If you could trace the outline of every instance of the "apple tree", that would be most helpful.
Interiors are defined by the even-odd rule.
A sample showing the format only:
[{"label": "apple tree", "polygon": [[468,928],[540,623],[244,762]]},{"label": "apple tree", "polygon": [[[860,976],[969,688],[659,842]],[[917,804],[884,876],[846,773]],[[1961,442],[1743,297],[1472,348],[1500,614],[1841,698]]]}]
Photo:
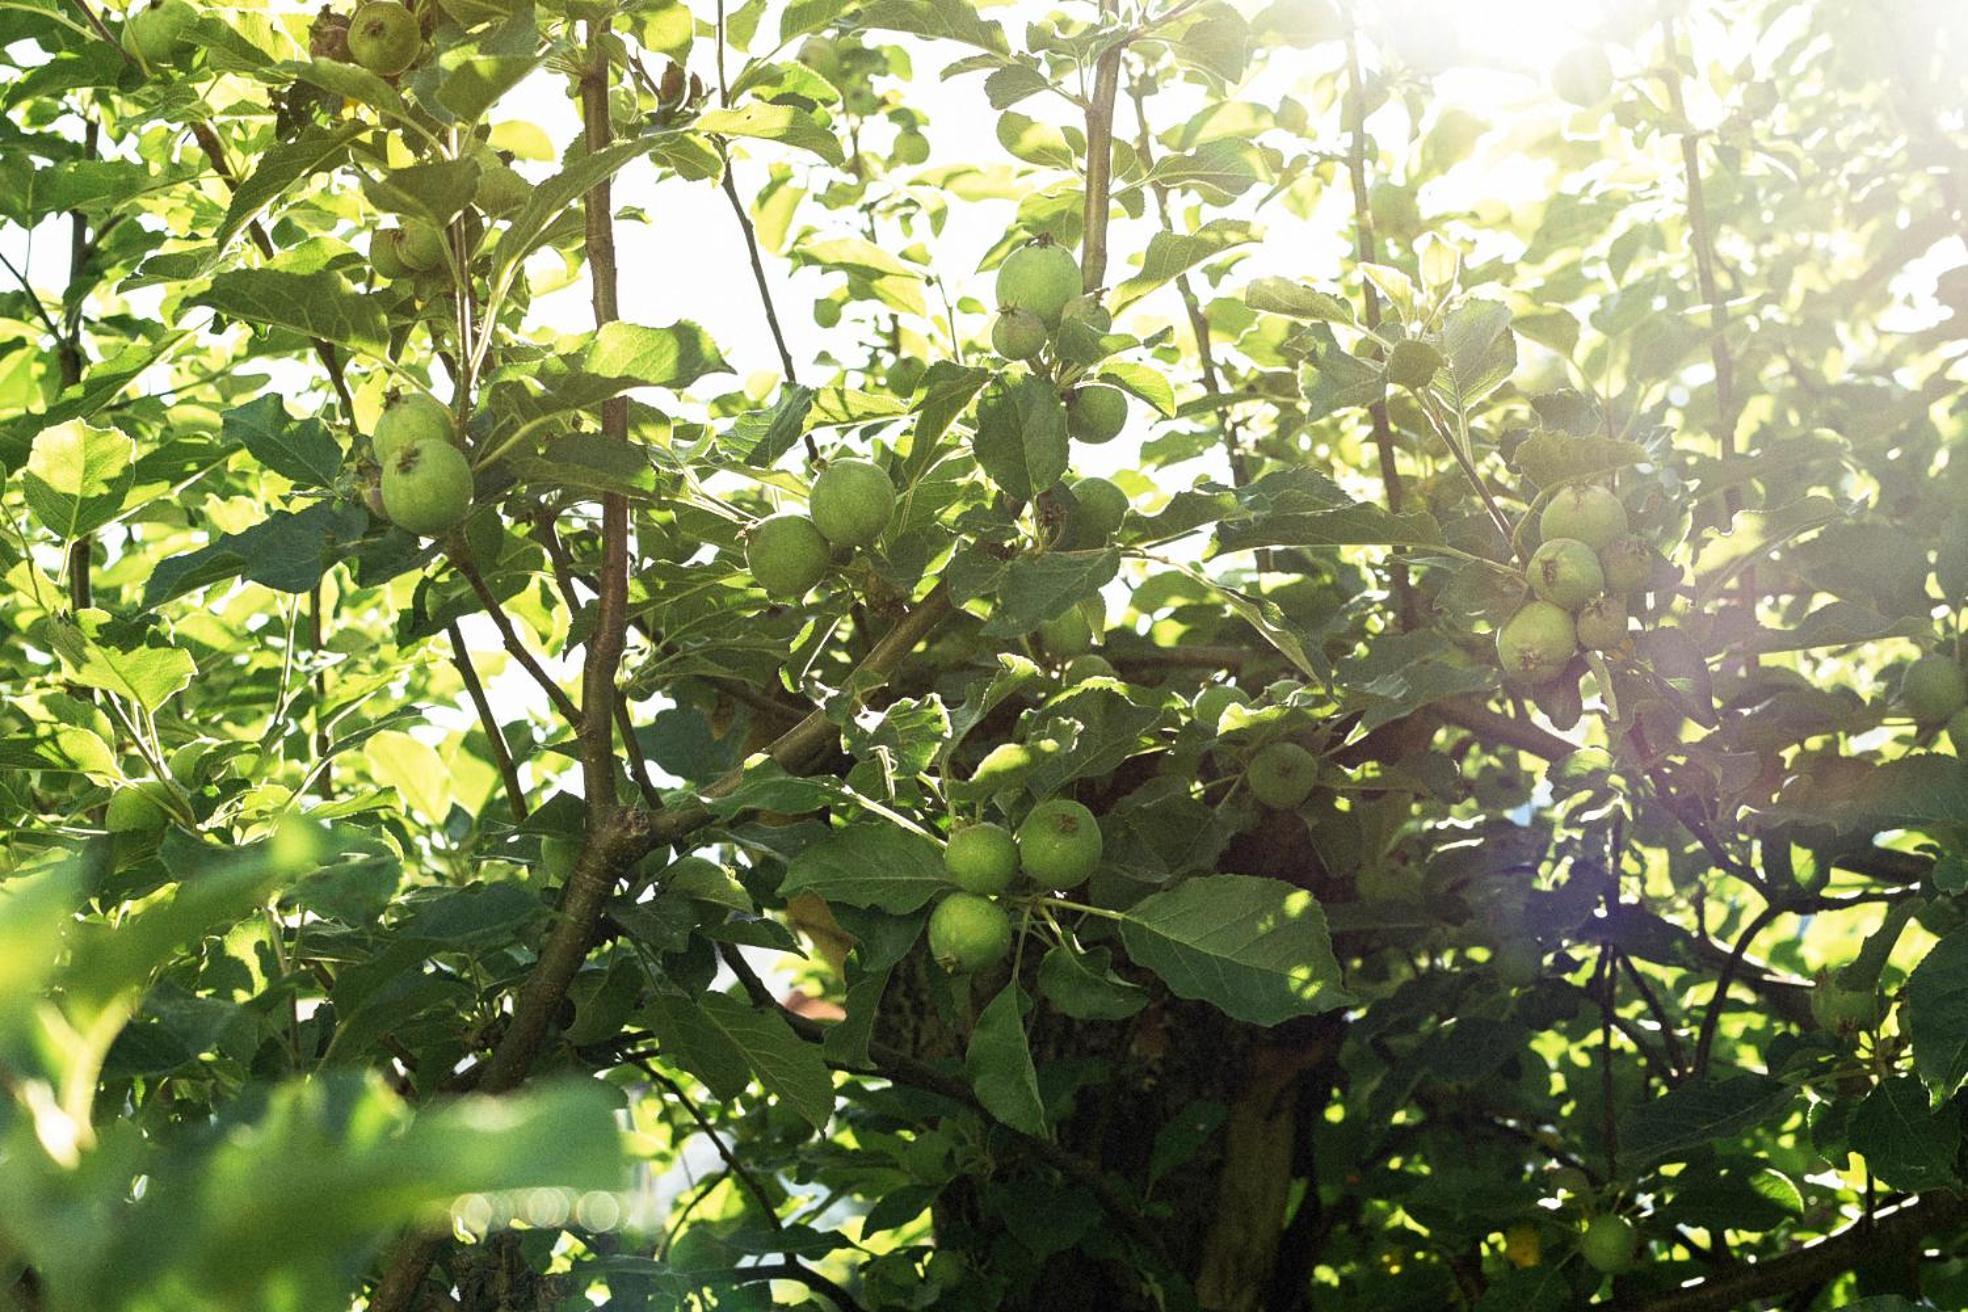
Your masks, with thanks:
[{"label": "apple tree", "polygon": [[8,1],[0,7],[0,470],[0,815],[0,1288],[19,1309],[1116,1309],[1889,1309],[1968,1307],[1963,1139],[1968,1022],[1968,454],[1961,363],[1968,338],[1968,15],[1945,0],[1454,6],[1445,0],[524,0]]}]

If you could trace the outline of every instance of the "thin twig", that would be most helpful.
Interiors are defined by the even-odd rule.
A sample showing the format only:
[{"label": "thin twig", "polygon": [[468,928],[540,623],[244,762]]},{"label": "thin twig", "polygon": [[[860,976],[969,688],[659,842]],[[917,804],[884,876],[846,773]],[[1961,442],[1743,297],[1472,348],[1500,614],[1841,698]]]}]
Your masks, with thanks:
[{"label": "thin twig", "polygon": [[523,822],[529,813],[520,779],[508,746],[468,651],[459,623],[455,619],[446,627],[455,663],[477,712],[504,787],[510,810],[516,822]]},{"label": "thin twig", "polygon": [[1775,918],[1790,908],[1774,901],[1767,904],[1738,935],[1732,951],[1722,967],[1699,1034],[1691,1069],[1692,1078],[1700,1079],[1706,1074],[1710,1054],[1730,987],[1754,938]]},{"label": "thin twig", "polygon": [[454,558],[454,564],[472,587],[500,634],[504,647],[544,691],[557,710],[570,725],[578,727],[581,722],[581,712],[572,699],[551,677],[519,637],[509,617],[473,562],[461,556]]}]

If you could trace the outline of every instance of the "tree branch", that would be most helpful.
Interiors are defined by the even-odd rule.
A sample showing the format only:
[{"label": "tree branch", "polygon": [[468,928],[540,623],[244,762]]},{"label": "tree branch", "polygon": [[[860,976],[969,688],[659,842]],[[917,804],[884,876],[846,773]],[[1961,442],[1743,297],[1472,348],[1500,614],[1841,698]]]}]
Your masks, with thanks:
[{"label": "tree branch", "polygon": [[497,597],[491,591],[474,562],[464,556],[454,556],[453,562],[475,592],[500,634],[504,647],[544,691],[556,709],[571,726],[578,728],[582,722],[581,712],[570,697],[558,685],[520,639]]},{"label": "tree branch", "polygon": [[446,628],[452,649],[453,659],[476,710],[494,758],[514,820],[521,823],[527,818],[528,810],[522,786],[510,751],[471,659],[458,622],[454,620]]}]

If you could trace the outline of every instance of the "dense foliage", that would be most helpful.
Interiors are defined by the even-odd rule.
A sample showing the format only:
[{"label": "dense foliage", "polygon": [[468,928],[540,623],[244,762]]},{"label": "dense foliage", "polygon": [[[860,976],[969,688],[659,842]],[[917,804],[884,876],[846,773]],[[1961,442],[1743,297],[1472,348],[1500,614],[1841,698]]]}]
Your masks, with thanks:
[{"label": "dense foliage", "polygon": [[[1579,7],[1553,62],[1463,40],[1532,10],[1423,0],[731,0],[378,0],[306,13],[244,1],[8,0],[0,9],[0,447],[7,529],[0,543],[0,1285],[22,1309],[672,1308],[1677,1309],[1968,1306],[1961,1085],[1968,1076],[1967,444],[1962,413],[1968,15],[1948,1],[1681,0]],[[708,298],[753,327],[713,341]]]}]

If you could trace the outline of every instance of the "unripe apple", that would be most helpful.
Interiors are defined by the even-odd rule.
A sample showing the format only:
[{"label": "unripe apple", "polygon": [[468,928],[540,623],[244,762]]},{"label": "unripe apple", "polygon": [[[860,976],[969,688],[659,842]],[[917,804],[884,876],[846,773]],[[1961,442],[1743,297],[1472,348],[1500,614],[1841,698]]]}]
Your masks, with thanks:
[{"label": "unripe apple", "polygon": [[1081,271],[1074,256],[1063,247],[1049,242],[1040,242],[1021,247],[1010,254],[999,267],[996,280],[996,295],[999,309],[1018,308],[1030,310],[1049,326],[1058,323],[1065,305],[1082,291]]},{"label": "unripe apple", "polygon": [[[446,236],[443,230],[425,221],[412,219],[405,222],[401,229],[397,249],[398,256],[407,268],[415,273],[429,272],[444,266],[446,259]],[[392,3],[394,0],[377,0],[378,3]]]},{"label": "unripe apple", "polygon": [[1578,613],[1575,620],[1576,635],[1580,647],[1590,651],[1609,651],[1621,645],[1626,639],[1628,631],[1628,615],[1625,603],[1615,596],[1600,596],[1587,603]]},{"label": "unripe apple", "polygon": [[944,851],[944,867],[947,874],[963,890],[971,894],[988,895],[1003,891],[1017,873],[1019,862],[1016,841],[1009,831],[993,822],[979,822],[958,829],[952,833]]},{"label": "unripe apple", "polygon": [[1439,352],[1427,343],[1413,339],[1405,339],[1396,343],[1389,354],[1386,373],[1389,384],[1418,391],[1428,386],[1445,362]]},{"label": "unripe apple", "polygon": [[1248,705],[1250,700],[1248,695],[1232,684],[1213,684],[1203,689],[1194,699],[1192,710],[1195,721],[1214,732],[1224,714],[1231,705]]},{"label": "unripe apple", "polygon": [[1519,1269],[1534,1268],[1541,1264],[1541,1231],[1535,1223],[1522,1222],[1510,1226],[1505,1233],[1505,1256],[1512,1266]]},{"label": "unripe apple", "polygon": [[1073,484],[1071,490],[1076,503],[1078,523],[1092,540],[1104,542],[1119,528],[1129,507],[1128,496],[1115,484],[1104,477],[1090,476]]},{"label": "unripe apple", "polygon": [[1094,635],[1090,619],[1083,607],[1076,605],[1057,617],[1042,622],[1036,632],[1046,654],[1054,660],[1066,660],[1087,653],[1092,647]]},{"label": "unripe apple", "polygon": [[896,501],[893,485],[887,473],[869,461],[849,459],[834,462],[818,476],[810,492],[809,511],[814,524],[829,542],[839,546],[864,547],[876,541],[886,529],[894,513]]},{"label": "unripe apple", "polygon": [[1580,1252],[1589,1266],[1604,1274],[1615,1274],[1625,1271],[1632,1265],[1638,1251],[1639,1235],[1633,1224],[1622,1217],[1608,1213],[1593,1217],[1587,1224],[1580,1237]]},{"label": "unripe apple", "polygon": [[1061,683],[1071,686],[1096,677],[1118,678],[1118,672],[1111,662],[1098,654],[1090,652],[1073,658],[1061,670]]},{"label": "unripe apple", "polygon": [[1004,358],[1012,360],[1030,360],[1039,356],[1047,344],[1049,336],[1046,324],[1038,315],[1027,309],[1012,307],[1000,312],[993,323],[991,337],[993,349]]},{"label": "unripe apple", "polygon": [[1369,212],[1376,229],[1381,234],[1409,241],[1420,232],[1423,222],[1418,202],[1411,191],[1391,181],[1382,181],[1374,184],[1369,193]]},{"label": "unripe apple", "polygon": [[464,521],[470,511],[473,494],[473,471],[465,455],[449,442],[417,441],[397,451],[383,467],[381,487],[385,512],[396,526],[423,536],[444,534]]},{"label": "unripe apple", "polygon": [[1877,1029],[1886,1019],[1888,1008],[1887,1000],[1876,984],[1869,987],[1851,987],[1840,982],[1836,971],[1820,971],[1810,994],[1812,1017],[1821,1028],[1841,1038],[1850,1038],[1862,1032]]},{"label": "unripe apple", "polygon": [[1296,808],[1310,796],[1316,786],[1319,775],[1319,759],[1303,747],[1293,742],[1281,741],[1266,745],[1253,755],[1246,770],[1245,779],[1253,795],[1267,807],[1284,810]]},{"label": "unripe apple", "polygon": [[750,528],[746,540],[747,568],[767,594],[777,599],[797,601],[820,582],[829,568],[831,551],[827,540],[809,518],[791,513],[782,513],[764,519]]},{"label": "unripe apple", "polygon": [[120,39],[124,50],[146,68],[171,62],[184,48],[186,30],[195,18],[195,11],[182,0],[161,0],[132,15],[125,20]]},{"label": "unripe apple", "polygon": [[1086,881],[1099,865],[1104,843],[1096,818],[1086,807],[1068,799],[1054,798],[1036,805],[1021,825],[1015,837],[1022,869],[1043,886],[1058,890],[1070,889]]},{"label": "unripe apple", "polygon": [[1563,56],[1553,68],[1551,76],[1552,88],[1561,98],[1575,105],[1589,107],[1599,105],[1610,95],[1613,83],[1613,74],[1610,62],[1603,48],[1595,44],[1576,48]]},{"label": "unripe apple", "polygon": [[1555,679],[1564,669],[1577,649],[1576,629],[1571,614],[1561,607],[1541,600],[1525,603],[1497,632],[1497,647],[1500,663],[1506,678],[1529,684],[1542,684]]},{"label": "unripe apple", "polygon": [[371,444],[379,464],[386,465],[396,452],[417,441],[433,441],[455,445],[456,429],[451,409],[424,392],[408,392],[391,401],[377,421],[371,436]]},{"label": "unripe apple", "polygon": [[1547,538],[1530,557],[1526,573],[1531,589],[1539,598],[1572,611],[1578,610],[1603,590],[1604,576],[1598,557],[1593,548],[1580,540],[1567,538]]},{"label": "unripe apple", "polygon": [[422,34],[416,15],[396,0],[368,0],[355,10],[348,31],[348,49],[355,63],[381,76],[394,77],[407,69],[417,60],[422,48]]},{"label": "unripe apple", "polygon": [[1570,538],[1579,540],[1595,551],[1602,550],[1629,531],[1625,507],[1611,491],[1595,485],[1574,485],[1559,489],[1546,504],[1540,516],[1541,539]]},{"label": "unripe apple", "polygon": [[1968,757],[1968,708],[1957,712],[1947,723],[1946,731],[1957,756]]},{"label": "unripe apple", "polygon": [[923,163],[929,158],[930,146],[926,136],[919,131],[906,130],[898,134],[891,153],[894,160],[898,165],[910,166]]},{"label": "unripe apple", "polygon": [[405,260],[403,253],[403,231],[396,226],[377,230],[371,237],[369,247],[369,265],[374,274],[392,282],[415,273]]},{"label": "unripe apple", "polygon": [[1116,387],[1102,384],[1091,384],[1078,387],[1067,398],[1068,433],[1073,439],[1090,444],[1104,444],[1119,435],[1126,426],[1128,407],[1126,394]]},{"label": "unripe apple", "polygon": [[955,892],[944,897],[931,914],[928,926],[928,940],[932,956],[944,969],[953,973],[971,973],[994,964],[1010,952],[1012,933],[1009,917],[1003,909],[987,898],[964,892]]},{"label": "unripe apple", "polygon": [[1109,353],[1103,339],[1112,327],[1112,317],[1096,296],[1089,294],[1076,297],[1067,304],[1062,312],[1055,348],[1060,358],[1071,364],[1092,365]]},{"label": "unripe apple", "polygon": [[1968,704],[1968,680],[1959,664],[1950,656],[1933,652],[1916,660],[1906,669],[1901,686],[1901,698],[1908,712],[1920,725],[1935,725],[1947,722]]},{"label": "unripe apple", "polygon": [[1652,578],[1654,559],[1653,547],[1643,538],[1630,534],[1618,538],[1600,550],[1600,559],[1607,592],[1622,597],[1647,588]]}]

